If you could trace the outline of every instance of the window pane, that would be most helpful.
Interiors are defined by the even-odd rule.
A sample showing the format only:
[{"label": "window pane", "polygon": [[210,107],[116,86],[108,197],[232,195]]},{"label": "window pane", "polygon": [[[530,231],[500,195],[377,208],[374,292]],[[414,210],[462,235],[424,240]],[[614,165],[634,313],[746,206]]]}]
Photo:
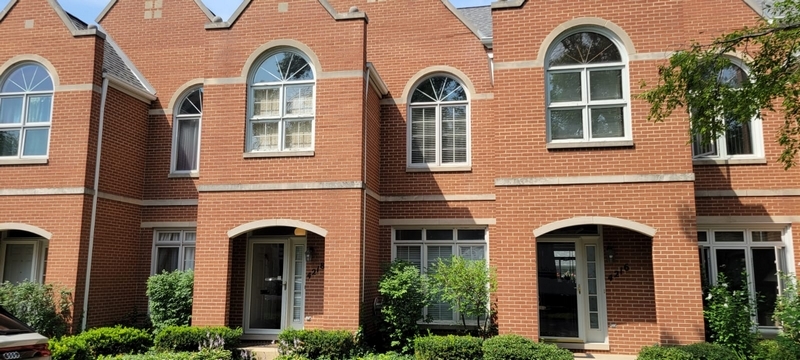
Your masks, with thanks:
[{"label": "window pane", "polygon": [[485,240],[485,230],[482,229],[478,230],[468,230],[458,229],[457,232],[458,240],[462,241],[467,240]]},{"label": "window pane", "polygon": [[744,242],[744,232],[733,232],[717,231],[713,233],[715,236],[714,240],[717,242]]},{"label": "window pane", "polygon": [[711,253],[710,248],[706,247],[700,247],[699,252],[700,260],[701,282],[702,291],[706,291],[709,287],[710,281],[711,279],[709,271],[709,267],[711,266],[711,259],[710,261]]},{"label": "window pane", "polygon": [[744,282],[743,273],[746,269],[745,260],[745,251],[742,249],[717,249],[716,254],[718,273],[725,275],[730,289],[743,290],[744,286]]},{"label": "window pane", "polygon": [[174,271],[178,269],[179,252],[179,248],[175,247],[173,248],[157,247],[156,272],[157,274],[161,273],[165,271],[170,272]]},{"label": "window pane", "polygon": [[597,33],[589,32],[581,32],[566,37],[554,48],[550,51],[550,57],[549,66],[588,64],[615,62],[622,62],[620,53],[616,46],[611,40],[604,36]]},{"label": "window pane", "polygon": [[727,128],[725,133],[726,139],[727,151],[728,155],[752,155],[753,153],[751,128],[750,123],[740,123],[733,121],[727,121]]},{"label": "window pane", "polygon": [[3,282],[7,281],[15,284],[27,281],[37,281],[34,279],[33,266],[35,251],[35,244],[7,244],[5,257],[3,266]]},{"label": "window pane", "polygon": [[403,260],[411,263],[415,265],[422,271],[421,246],[396,246],[396,259]]},{"label": "window pane", "polygon": [[453,230],[448,229],[446,230],[426,230],[426,238],[428,241],[435,240],[453,240]]},{"label": "window pane", "polygon": [[748,75],[739,66],[731,65],[720,71],[717,81],[721,84],[727,85],[732,88],[740,88],[744,81],[747,81]]},{"label": "window pane", "polygon": [[617,108],[603,108],[591,109],[592,121],[592,137],[596,138],[621,137],[625,136],[624,132],[623,111],[622,106]]},{"label": "window pane", "polygon": [[407,240],[422,240],[422,230],[396,230],[396,234],[395,239],[400,241]]},{"label": "window pane", "polygon": [[428,314],[433,321],[451,321],[454,319],[452,310],[449,303],[442,302],[438,299],[433,299],[432,304],[428,306]]},{"label": "window pane", "polygon": [[49,129],[45,128],[46,129],[29,129],[25,131],[25,138],[24,143],[23,156],[42,156],[47,155],[49,133]]},{"label": "window pane", "polygon": [[435,76],[425,80],[419,84],[412,94],[411,102],[425,102],[467,101],[466,93],[460,83],[451,78],[444,76]]},{"label": "window pane", "polygon": [[198,115],[202,113],[202,99],[203,89],[201,88],[190,93],[184,100],[181,105],[179,112],[180,115]]},{"label": "window pane", "polygon": [[30,96],[28,100],[28,104],[27,123],[50,122],[52,103],[52,95],[46,95],[44,96]]},{"label": "window pane", "polygon": [[0,99],[0,123],[4,124],[21,123],[21,118],[23,102],[23,97],[5,97]]},{"label": "window pane", "polygon": [[707,233],[704,231],[698,231],[697,234],[697,241],[700,242],[707,242]]},{"label": "window pane", "polygon": [[176,149],[176,170],[181,171],[186,171],[197,170],[198,156],[199,119],[178,119],[178,129]]},{"label": "window pane", "polygon": [[[594,246],[586,246],[586,257],[588,262],[595,262],[596,260],[596,247]],[[589,276],[590,278],[594,278],[596,276]],[[591,265],[594,266],[594,264]]]},{"label": "window pane", "polygon": [[411,141],[412,163],[416,164],[427,163],[436,163],[436,108],[411,108]]},{"label": "window pane", "polygon": [[597,71],[590,71],[590,101],[622,99],[622,70],[599,70]]},{"label": "window pane", "polygon": [[716,140],[711,140],[704,144],[702,137],[698,135],[693,138],[692,142],[692,146],[693,156],[717,156],[717,149]]},{"label": "window pane", "polygon": [[193,247],[185,247],[184,249],[184,253],[183,270],[194,270],[195,248]]},{"label": "window pane", "polygon": [[552,139],[556,140],[561,139],[583,139],[583,111],[578,109],[579,110],[550,110],[550,129]]},{"label": "window pane", "polygon": [[157,241],[160,242],[180,242],[180,232],[159,232],[158,235]]},{"label": "window pane", "polygon": [[195,242],[196,240],[196,233],[194,232],[186,232],[185,235],[184,242]]},{"label": "window pane", "polygon": [[570,72],[566,73],[549,73],[549,94],[551,103],[555,102],[582,101],[582,89],[581,72]]},{"label": "window pane", "polygon": [[755,242],[782,242],[782,233],[779,231],[752,231],[752,240]]},{"label": "window pane", "polygon": [[304,120],[300,121],[289,121],[285,122],[286,127],[285,132],[285,149],[288,150],[307,149],[312,147],[312,120]]},{"label": "window pane", "polygon": [[280,88],[267,88],[265,89],[257,89],[253,90],[253,117],[281,117],[280,108]]},{"label": "window pane", "polygon": [[442,151],[442,163],[463,163],[467,161],[467,131],[466,106],[460,106],[456,107],[442,107],[442,137],[441,141]]},{"label": "window pane", "polygon": [[427,255],[426,259],[427,263],[428,271],[435,271],[435,266],[438,262],[438,259],[441,259],[445,261],[449,261],[452,258],[453,252],[452,246],[427,246]]},{"label": "window pane", "polygon": [[776,326],[776,323],[772,319],[778,294],[778,270],[776,267],[775,248],[763,248],[761,249],[752,249],[754,285],[756,294],[758,294],[756,308],[758,326]]},{"label": "window pane", "polygon": [[27,64],[18,68],[7,78],[2,87],[2,92],[19,92],[42,91],[53,91],[53,84],[48,72],[41,66],[36,64]]},{"label": "window pane", "polygon": [[0,131],[0,156],[17,156],[19,147],[19,138],[20,130],[11,130],[9,131]]},{"label": "window pane", "polygon": [[484,246],[459,246],[459,256],[465,259],[470,260],[485,260],[485,250]]},{"label": "window pane", "polygon": [[313,115],[314,111],[313,104],[313,85],[305,85],[301,86],[287,86],[285,89],[285,115],[290,116],[308,116]]},{"label": "window pane", "polygon": [[263,61],[260,65],[254,76],[253,83],[267,82],[309,80],[314,78],[312,69],[308,63],[303,57],[291,52],[281,52],[273,55]]},{"label": "window pane", "polygon": [[257,123],[252,123],[252,132],[253,136],[251,148],[254,151],[278,151],[279,149],[278,135],[279,129],[277,122],[259,122]]}]

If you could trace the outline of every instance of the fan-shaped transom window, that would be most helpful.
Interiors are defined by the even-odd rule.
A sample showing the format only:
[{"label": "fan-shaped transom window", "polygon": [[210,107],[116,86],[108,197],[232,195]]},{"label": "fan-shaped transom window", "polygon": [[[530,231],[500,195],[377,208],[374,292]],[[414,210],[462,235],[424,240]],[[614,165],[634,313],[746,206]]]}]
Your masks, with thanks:
[{"label": "fan-shaped transom window", "polygon": [[178,106],[173,123],[174,133],[172,165],[172,173],[189,173],[198,171],[199,167],[200,132],[203,104],[203,88],[199,87],[191,90],[183,97]]},{"label": "fan-shaped transom window", "polygon": [[[721,159],[744,158],[763,158],[763,141],[760,119],[754,118],[743,122],[730,118],[725,118],[725,132],[716,138],[704,142],[700,134],[694,138],[692,146],[693,154],[696,159]],[[732,63],[717,74],[717,82],[732,89],[740,89],[745,81],[749,81],[747,72],[741,67]]]},{"label": "fan-shaped transom window", "polygon": [[631,139],[631,130],[628,97],[628,70],[619,46],[610,38],[598,32],[590,31],[568,33],[555,43],[548,52],[547,63],[548,141],[552,143],[557,142],[581,142]]},{"label": "fan-shaped transom window", "polygon": [[38,64],[32,63],[25,63],[10,70],[2,79],[2,86],[0,86],[0,158],[15,158],[44,157],[48,155],[54,85],[49,73],[45,68]]},{"label": "fan-shaped transom window", "polygon": [[269,152],[314,150],[315,89],[315,78],[312,66],[305,56],[292,50],[285,50],[269,55],[255,67],[251,76],[247,150],[251,152]]},{"label": "fan-shaped transom window", "polygon": [[466,91],[460,82],[448,76],[439,75],[427,78],[418,84],[411,94],[409,109],[409,148],[408,152],[409,166],[414,167],[423,167],[457,165],[467,165],[470,159],[469,148],[469,104]]}]

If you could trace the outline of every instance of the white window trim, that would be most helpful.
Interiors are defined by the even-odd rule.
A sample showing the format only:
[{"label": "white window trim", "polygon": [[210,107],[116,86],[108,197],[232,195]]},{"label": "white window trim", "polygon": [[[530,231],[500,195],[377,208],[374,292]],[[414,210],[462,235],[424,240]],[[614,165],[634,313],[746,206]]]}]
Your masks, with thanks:
[{"label": "white window trim", "polygon": [[[279,48],[265,53],[255,62],[248,79],[248,92],[245,153],[254,154],[292,154],[296,153],[301,156],[308,156],[308,152],[315,151],[317,114],[316,110],[317,74],[314,65],[306,54],[293,48]],[[313,75],[313,80],[268,82],[254,83],[254,77],[261,64],[272,56],[282,52],[289,52],[304,59],[307,63]],[[301,116],[286,116],[284,113],[285,101],[284,95],[286,86],[301,85],[307,85],[312,84],[312,114]],[[257,118],[253,116],[255,90],[270,88],[280,88],[280,118]],[[285,121],[301,120],[311,118],[311,146],[307,148],[301,148],[290,150],[285,149]],[[278,122],[278,138],[279,150],[259,151],[252,148],[253,139],[252,126],[253,121],[262,122]]]},{"label": "white window trim", "polygon": [[[469,89],[461,79],[449,73],[432,73],[420,79],[417,83],[412,86],[408,96],[406,113],[407,121],[406,157],[407,161],[406,165],[408,170],[412,172],[429,170],[432,171],[471,171],[471,101]],[[466,108],[466,161],[454,163],[442,163],[442,151],[441,136],[442,127],[441,108],[449,106],[458,106],[463,104]],[[412,163],[412,133],[411,112],[413,108],[429,108],[436,107],[436,161],[433,163]],[[411,102],[415,90],[424,82],[434,77],[447,77],[458,83],[464,91],[467,99],[463,101]]]},{"label": "white window trim", "polygon": [[[423,275],[426,271],[427,265],[427,246],[442,246],[451,245],[453,249],[453,254],[458,256],[459,252],[458,245],[469,246],[480,245],[484,246],[484,259],[487,266],[490,266],[489,237],[489,229],[484,226],[398,226],[392,228],[391,237],[392,235],[391,258],[393,262],[397,256],[397,246],[420,246],[420,265]],[[457,240],[455,231],[453,240],[425,240],[427,230],[484,230],[484,240]],[[396,230],[421,230],[422,234],[423,240],[406,240],[396,241]],[[453,312],[453,321],[433,321],[429,323],[420,320],[420,324],[448,326],[461,326],[460,315],[455,309]],[[427,316],[428,311],[427,306],[423,311],[423,316]],[[487,299],[487,306],[488,308],[490,299]]]},{"label": "white window trim", "polygon": [[[700,250],[705,248],[709,249],[710,254],[707,268],[709,285],[715,285],[717,281],[718,271],[717,267],[716,250],[720,249],[727,250],[744,250],[746,267],[748,278],[749,294],[753,297],[756,293],[755,288],[752,253],[751,249],[758,248],[766,248],[783,249],[783,259],[778,258],[778,254],[776,250],[776,267],[779,272],[794,273],[794,259],[792,234],[790,225],[766,225],[762,224],[750,225],[745,224],[741,225],[708,225],[698,226],[697,233],[706,232],[706,241],[697,243]],[[782,242],[752,242],[752,232],[759,231],[781,231]],[[714,232],[744,232],[744,242],[713,242]],[[758,326],[759,331],[766,334],[777,334],[779,327],[771,326]],[[778,295],[782,292],[779,279]],[[784,265],[786,269],[780,269],[780,265]],[[757,321],[756,315],[752,320]]]},{"label": "white window trim", "polygon": [[[156,275],[157,259],[157,250],[160,248],[179,248],[178,259],[179,270],[184,271],[184,251],[186,247],[191,247],[195,249],[195,265],[196,263],[196,239],[197,233],[196,229],[188,228],[162,228],[153,230],[153,243],[151,253],[151,275]],[[158,239],[160,233],[175,233],[179,231],[181,240],[177,243],[165,242],[159,242]],[[193,242],[185,240],[185,233],[195,233],[195,241]]]},{"label": "white window trim", "polygon": [[[49,151],[52,135],[52,119],[54,110],[55,98],[55,89],[48,91],[14,92],[6,93],[0,92],[0,103],[3,98],[16,97],[23,97],[23,105],[21,113],[20,123],[4,124],[0,123],[0,130],[12,130],[19,129],[20,133],[19,137],[18,152],[16,156],[0,156],[0,160],[31,159],[49,159]],[[48,122],[38,122],[31,125],[27,125],[27,119],[29,98],[38,95],[50,95],[51,98],[50,109]],[[48,129],[47,147],[44,155],[23,156],[26,137],[24,132],[31,129]],[[34,65],[39,67],[46,72],[54,86],[55,84],[52,76],[45,66],[36,62],[23,62],[8,69],[0,78],[0,87],[4,84],[6,80],[13,72],[22,67],[28,65]]]},{"label": "white window trim", "polygon": [[[716,154],[706,154],[694,155],[694,145],[692,149],[693,162],[697,164],[704,164],[709,162],[713,163],[719,161],[725,162],[730,160],[733,163],[738,160],[765,160],[763,134],[763,125],[760,117],[755,116],[750,120],[751,144],[753,150],[753,154],[727,155],[727,145],[726,132],[722,132],[714,141],[714,146],[716,149]],[[749,69],[742,60],[734,57],[726,57],[731,61],[732,65],[737,66],[749,75]],[[694,142],[700,139],[693,139]]]},{"label": "white window trim", "polygon": [[[623,146],[631,146],[629,142],[633,141],[630,90],[630,62],[625,46],[616,34],[604,28],[596,27],[577,27],[556,37],[549,47],[545,59],[545,89],[546,108],[545,112],[546,124],[546,134],[547,144],[557,144],[562,145],[553,148],[569,148],[571,144],[577,147],[585,147],[589,144]],[[594,32],[606,37],[618,48],[622,62],[582,65],[574,65],[549,67],[550,56],[554,47],[567,37],[582,32]],[[591,135],[590,123],[591,119],[588,113],[590,107],[601,108],[605,105],[612,107],[623,106],[623,120],[625,136],[593,139]],[[612,100],[590,101],[589,97],[590,85],[587,73],[589,69],[594,70],[610,69],[621,69],[622,77],[622,99]],[[574,71],[581,69],[582,100],[578,102],[567,102],[551,104],[549,90],[550,85],[549,74],[570,70]],[[552,139],[550,115],[550,109],[582,109],[583,131],[583,139]]]},{"label": "white window trim", "polygon": [[30,280],[38,283],[43,283],[45,279],[44,277],[46,269],[46,264],[45,257],[49,249],[49,240],[35,236],[27,237],[5,237],[5,232],[3,232],[0,241],[0,281],[4,278],[6,251],[7,244],[30,244],[34,245],[34,257],[32,267],[32,271],[34,279]]},{"label": "white window trim", "polygon": [[[170,175],[187,175],[190,177],[199,176],[200,153],[202,136],[202,119],[203,105],[201,99],[201,113],[198,115],[179,115],[180,109],[187,97],[195,91],[199,90],[203,91],[203,86],[197,86],[189,89],[178,99],[180,99],[176,104],[173,116],[173,126],[172,147],[171,156]],[[198,122],[197,149],[197,158],[194,170],[177,170],[177,153],[179,129],[178,122],[186,120],[195,120]]]}]

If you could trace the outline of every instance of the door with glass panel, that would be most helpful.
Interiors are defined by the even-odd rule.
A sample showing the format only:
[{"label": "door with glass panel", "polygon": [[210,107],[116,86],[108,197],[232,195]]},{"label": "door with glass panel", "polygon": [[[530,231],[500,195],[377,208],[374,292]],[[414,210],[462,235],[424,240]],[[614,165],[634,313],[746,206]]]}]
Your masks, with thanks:
[{"label": "door with glass panel", "polygon": [[288,327],[297,328],[302,328],[304,315],[305,281],[305,241],[295,240],[251,240],[248,253],[245,308],[245,331],[250,334],[266,334],[273,335]]},{"label": "door with glass panel", "polygon": [[606,343],[605,316],[605,300],[603,282],[602,258],[597,241],[590,241],[567,239],[555,239],[553,240],[538,240],[537,245],[537,270],[540,337],[556,341],[598,343]]}]

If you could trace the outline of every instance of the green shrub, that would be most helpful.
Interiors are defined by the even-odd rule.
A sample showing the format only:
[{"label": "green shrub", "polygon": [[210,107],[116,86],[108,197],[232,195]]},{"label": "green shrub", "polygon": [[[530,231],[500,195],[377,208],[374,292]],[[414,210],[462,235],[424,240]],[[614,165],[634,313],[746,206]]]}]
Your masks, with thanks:
[{"label": "green shrub", "polygon": [[193,271],[189,270],[184,272],[180,271],[158,274],[150,277],[147,282],[147,287],[146,294],[149,300],[150,319],[154,328],[158,331],[163,328],[169,326],[179,326],[190,325],[192,309],[193,289]]},{"label": "green shrub", "polygon": [[638,354],[637,360],[694,360],[692,355],[678,347],[664,347],[657,345],[653,346],[643,347]]},{"label": "green shrub", "polygon": [[483,355],[482,350],[482,339],[470,336],[461,336],[449,335],[447,336],[429,336],[416,338],[414,344],[415,354],[416,360],[468,360],[481,359]]},{"label": "green shrub", "polygon": [[222,347],[227,350],[232,350],[239,345],[240,339],[242,332],[242,328],[232,329],[225,327],[201,327],[179,326],[170,326],[162,329],[157,334],[154,341],[156,350],[161,351],[179,352],[196,351],[204,344],[213,339],[219,337],[223,343]]},{"label": "green shrub", "polygon": [[99,356],[96,360],[228,360],[232,359],[231,351],[220,349],[204,349],[197,352],[154,352],[145,354],[133,355]]},{"label": "green shrub", "polygon": [[66,336],[66,337],[50,339],[48,345],[51,352],[52,360],[91,360],[92,358],[90,350],[84,338],[77,336]]},{"label": "green shrub", "polygon": [[737,354],[732,350],[719,344],[705,343],[696,343],[694,344],[678,347],[683,351],[689,353],[696,360],[728,360],[737,358]]},{"label": "green shrub", "polygon": [[311,360],[306,357],[299,355],[280,355],[274,360]]},{"label": "green shrub", "polygon": [[[750,355],[756,342],[756,335],[753,331],[755,324],[752,319],[754,306],[751,301],[748,290],[732,289],[724,274],[720,273],[718,277],[718,284],[710,288],[706,297],[707,305],[704,314],[707,320],[713,342],[720,344],[744,356]],[[744,289],[748,289],[747,276],[743,274],[739,286]]]},{"label": "green shrub", "polygon": [[69,327],[73,319],[72,314],[72,295],[70,291],[63,289],[56,289],[50,284],[42,284],[26,281],[18,284],[7,282],[0,285],[0,305],[13,315],[33,328],[38,332],[48,337],[59,337],[69,333]]},{"label": "green shrub", "polygon": [[400,354],[392,352],[388,353],[382,354],[369,354],[359,357],[354,358],[353,360],[415,360],[414,356],[408,355]]},{"label": "green shrub", "polygon": [[148,332],[138,329],[118,326],[116,327],[105,327],[92,329],[78,335],[77,337],[83,338],[89,347],[91,354],[95,356],[104,355],[129,354],[138,354],[146,352],[153,344],[152,338]]},{"label": "green shrub", "polygon": [[451,305],[451,309],[459,313],[464,330],[469,330],[468,326],[476,326],[480,335],[485,338],[489,336],[489,331],[491,327],[491,310],[489,306],[490,295],[496,291],[497,282],[494,270],[488,266],[485,260],[471,260],[455,255],[448,259],[440,259],[428,272],[431,283],[431,290],[442,301]]},{"label": "green shrub", "polygon": [[752,357],[753,360],[793,360],[800,359],[800,344],[791,339],[786,336],[779,336],[775,339],[765,340],[760,341],[755,347],[754,353]]},{"label": "green shrub", "polygon": [[377,289],[383,298],[383,303],[381,309],[381,323],[380,330],[389,340],[390,348],[409,354],[413,349],[413,339],[420,334],[418,322],[423,319],[423,310],[429,303],[429,297],[425,280],[416,266],[406,261],[397,260],[391,263],[382,276]]},{"label": "green shrub", "polygon": [[550,344],[537,343],[527,338],[518,335],[511,334],[507,335],[501,335],[486,339],[483,343],[483,360],[571,360],[575,357],[569,350],[561,349],[554,345]]},{"label": "green shrub", "polygon": [[355,339],[353,334],[344,330],[304,330],[286,329],[279,334],[278,339],[278,344],[279,353],[283,355],[297,355],[311,359],[325,358],[326,359],[348,359],[353,355],[356,349]]},{"label": "green shrub", "polygon": [[781,333],[796,342],[800,342],[800,295],[798,292],[797,279],[793,276],[782,274],[783,283],[785,288],[777,299],[773,319],[781,324]]}]

